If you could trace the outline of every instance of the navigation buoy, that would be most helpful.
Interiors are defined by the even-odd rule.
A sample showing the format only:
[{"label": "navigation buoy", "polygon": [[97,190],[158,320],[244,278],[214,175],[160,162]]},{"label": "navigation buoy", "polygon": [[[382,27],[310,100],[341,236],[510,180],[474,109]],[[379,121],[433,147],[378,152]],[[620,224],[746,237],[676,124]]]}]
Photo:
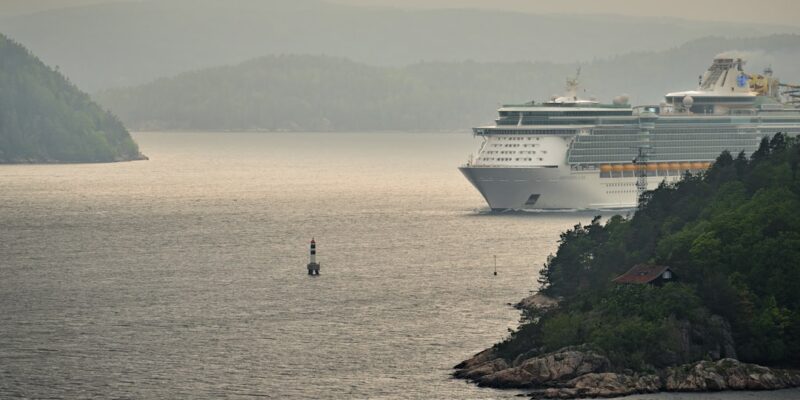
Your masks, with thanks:
[{"label": "navigation buoy", "polygon": [[310,261],[307,266],[308,270],[308,275],[320,275],[320,264],[316,262],[316,243],[313,237],[310,243]]},{"label": "navigation buoy", "polygon": [[497,257],[498,256],[494,255],[494,276],[497,276]]}]

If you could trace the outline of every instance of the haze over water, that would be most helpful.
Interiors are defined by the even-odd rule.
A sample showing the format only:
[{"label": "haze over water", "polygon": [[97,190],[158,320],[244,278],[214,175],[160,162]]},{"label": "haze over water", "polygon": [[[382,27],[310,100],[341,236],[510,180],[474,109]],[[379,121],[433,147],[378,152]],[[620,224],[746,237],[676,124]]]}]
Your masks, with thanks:
[{"label": "haze over water", "polygon": [[[578,222],[589,222],[593,213],[488,214],[480,211],[486,204],[455,168],[477,145],[469,134],[359,134],[141,133],[134,136],[151,161],[100,165],[0,165],[0,397],[216,398],[221,397],[335,398],[511,398],[520,392],[483,389],[449,377],[453,365],[503,338],[520,314],[509,306],[533,290],[539,269],[555,248],[559,233]],[[641,396],[645,398],[795,398],[797,391],[751,394]],[[322,275],[316,279],[306,276],[307,245],[312,236],[317,239]],[[492,255],[497,255],[499,276],[492,276]]]}]

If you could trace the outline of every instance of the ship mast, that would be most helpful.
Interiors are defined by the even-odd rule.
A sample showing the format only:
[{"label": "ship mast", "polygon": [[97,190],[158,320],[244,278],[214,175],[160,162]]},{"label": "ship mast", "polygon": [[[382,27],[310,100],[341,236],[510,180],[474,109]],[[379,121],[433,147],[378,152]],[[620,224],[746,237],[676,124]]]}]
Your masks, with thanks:
[{"label": "ship mast", "polygon": [[566,81],[566,97],[567,97],[576,101],[577,97],[580,79],[581,68],[580,65],[577,69],[575,77],[571,79],[569,77]]}]

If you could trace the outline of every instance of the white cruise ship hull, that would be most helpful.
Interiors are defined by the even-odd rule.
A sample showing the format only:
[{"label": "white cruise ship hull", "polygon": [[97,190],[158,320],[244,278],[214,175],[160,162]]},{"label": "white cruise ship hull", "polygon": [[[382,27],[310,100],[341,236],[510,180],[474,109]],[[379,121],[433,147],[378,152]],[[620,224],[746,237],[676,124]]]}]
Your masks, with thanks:
[{"label": "white cruise ship hull", "polygon": [[[636,177],[621,178],[600,178],[597,172],[572,172],[565,166],[556,168],[548,167],[511,167],[461,166],[460,170],[482,195],[493,210],[549,210],[622,209],[635,208],[637,201]],[[648,189],[654,189],[663,180],[675,181],[677,177],[653,177],[648,180]]]},{"label": "white cruise ship hull", "polygon": [[637,206],[637,174],[646,182],[647,190],[653,190],[662,182],[676,182],[686,171],[695,174],[708,169],[721,153],[750,155],[762,145],[762,140],[779,132],[791,137],[800,135],[800,109],[789,93],[779,93],[778,87],[796,87],[782,84],[767,71],[763,75],[749,75],[743,72],[744,60],[718,56],[702,78],[699,90],[668,93],[661,104],[630,107],[625,96],[614,99],[613,104],[601,104],[594,100],[579,99],[577,78],[567,80],[567,95],[542,103],[530,102],[500,107],[494,124],[473,128],[474,135],[484,138],[479,149],[460,170],[494,210],[514,210],[629,209]]}]

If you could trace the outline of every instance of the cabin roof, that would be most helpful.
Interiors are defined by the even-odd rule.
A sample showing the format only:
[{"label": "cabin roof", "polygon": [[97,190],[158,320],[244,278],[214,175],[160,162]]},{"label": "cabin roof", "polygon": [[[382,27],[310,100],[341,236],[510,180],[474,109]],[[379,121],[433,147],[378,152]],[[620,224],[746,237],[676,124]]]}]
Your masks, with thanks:
[{"label": "cabin roof", "polygon": [[614,279],[613,282],[618,283],[623,283],[644,284],[649,283],[659,278],[665,271],[670,270],[669,266],[641,264],[637,264],[625,273]]}]

